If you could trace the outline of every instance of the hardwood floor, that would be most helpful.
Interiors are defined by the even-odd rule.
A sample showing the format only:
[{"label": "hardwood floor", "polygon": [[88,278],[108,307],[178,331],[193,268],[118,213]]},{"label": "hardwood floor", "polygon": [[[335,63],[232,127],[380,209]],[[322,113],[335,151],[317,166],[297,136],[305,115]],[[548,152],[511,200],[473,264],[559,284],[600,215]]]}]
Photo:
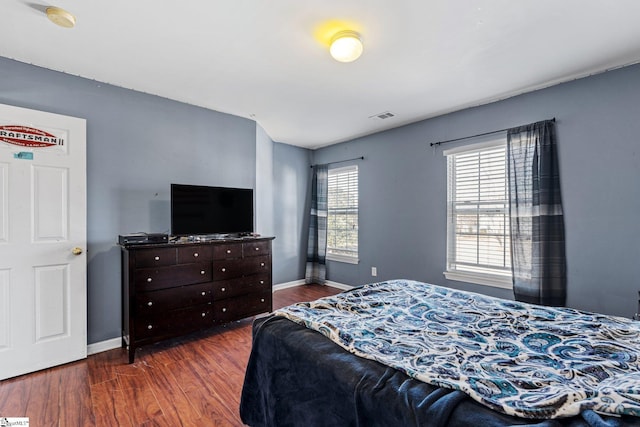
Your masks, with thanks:
[{"label": "hardwood floor", "polygon": [[[0,417],[29,417],[30,426],[80,426],[242,426],[238,412],[240,396],[245,368],[251,348],[251,326],[253,317],[185,337],[142,348],[136,354],[136,363],[129,364],[125,349],[115,349],[90,356],[85,360],[68,364],[0,382]],[[274,292],[274,309],[301,301],[308,301],[341,292],[337,289],[319,285],[306,285]]]}]

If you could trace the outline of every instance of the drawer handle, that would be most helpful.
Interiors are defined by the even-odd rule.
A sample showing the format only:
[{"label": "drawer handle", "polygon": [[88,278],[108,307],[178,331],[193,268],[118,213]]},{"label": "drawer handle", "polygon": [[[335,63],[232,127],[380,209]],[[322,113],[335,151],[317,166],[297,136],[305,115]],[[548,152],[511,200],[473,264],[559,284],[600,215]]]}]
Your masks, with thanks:
[{"label": "drawer handle", "polygon": [[204,311],[201,315],[202,317],[206,317],[206,313]]},{"label": "drawer handle", "polygon": [[264,298],[263,298],[261,298],[261,302],[263,302],[264,304],[265,300]]},{"label": "drawer handle", "polygon": [[193,255],[194,257],[198,257],[200,255],[198,253],[194,253]]},{"label": "drawer handle", "polygon": [[229,249],[227,249],[226,252],[227,254],[231,254],[232,251]]},{"label": "drawer handle", "polygon": [[264,284],[264,281],[262,280],[260,280],[260,284]]},{"label": "drawer handle", "polygon": [[204,291],[200,294],[203,296],[207,295],[206,294],[206,292]]},{"label": "drawer handle", "polygon": [[259,247],[255,247],[255,250],[258,251],[261,249]]},{"label": "drawer handle", "polygon": [[221,292],[225,292],[226,290],[226,288],[221,288]]},{"label": "drawer handle", "polygon": [[160,259],[160,257],[159,256],[155,256],[154,260],[155,259],[157,261],[161,260]]},{"label": "drawer handle", "polygon": [[152,278],[150,276],[148,279],[147,277],[147,282],[150,282],[148,283],[152,282]]},{"label": "drawer handle", "polygon": [[264,261],[263,263],[262,261],[260,264],[261,267],[264,267],[265,265]]},{"label": "drawer handle", "polygon": [[226,312],[228,310],[226,308],[222,308],[222,312]]},{"label": "drawer handle", "polygon": [[148,325],[148,327],[146,327],[150,330],[154,328],[153,327],[152,325]]},{"label": "drawer handle", "polygon": [[226,268],[222,268],[221,270],[222,272],[226,272]]},{"label": "drawer handle", "polygon": [[150,301],[146,304],[150,307],[154,304],[152,303],[154,302]]},{"label": "drawer handle", "polygon": [[203,270],[201,270],[200,274],[203,275],[205,274],[205,271]]}]

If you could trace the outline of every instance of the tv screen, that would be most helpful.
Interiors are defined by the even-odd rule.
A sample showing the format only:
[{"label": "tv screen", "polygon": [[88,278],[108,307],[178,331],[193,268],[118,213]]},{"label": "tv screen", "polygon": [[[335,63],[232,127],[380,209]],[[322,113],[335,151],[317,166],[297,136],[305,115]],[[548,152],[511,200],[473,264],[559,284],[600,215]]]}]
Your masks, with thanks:
[{"label": "tv screen", "polygon": [[245,234],[253,232],[253,190],[234,188],[176,184],[171,184],[171,225],[172,235],[179,236],[225,234]]}]

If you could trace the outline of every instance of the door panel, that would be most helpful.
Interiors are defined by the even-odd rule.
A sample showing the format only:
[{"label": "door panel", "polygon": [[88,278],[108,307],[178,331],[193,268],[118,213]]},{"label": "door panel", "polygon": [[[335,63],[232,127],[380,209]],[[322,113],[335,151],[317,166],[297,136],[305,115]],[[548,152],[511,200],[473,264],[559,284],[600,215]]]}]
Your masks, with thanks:
[{"label": "door panel", "polygon": [[8,207],[8,179],[9,163],[0,163],[0,244],[6,243],[8,239],[8,222],[9,218]]},{"label": "door panel", "polygon": [[10,269],[4,269],[0,271],[0,352],[9,347],[10,341],[9,343],[11,324],[11,314],[10,283]]},{"label": "door panel", "polygon": [[34,231],[33,242],[39,242],[68,240],[68,234],[68,170],[64,168],[34,166],[32,170],[33,178],[32,202],[33,210],[32,216],[33,220],[32,230]]},{"label": "door panel", "polygon": [[86,312],[86,121],[82,119],[14,107],[0,104],[0,380],[85,358],[87,345]]},{"label": "door panel", "polygon": [[37,342],[44,340],[69,336],[68,300],[69,290],[69,282],[68,265],[35,267],[35,304],[36,326],[35,336]]}]

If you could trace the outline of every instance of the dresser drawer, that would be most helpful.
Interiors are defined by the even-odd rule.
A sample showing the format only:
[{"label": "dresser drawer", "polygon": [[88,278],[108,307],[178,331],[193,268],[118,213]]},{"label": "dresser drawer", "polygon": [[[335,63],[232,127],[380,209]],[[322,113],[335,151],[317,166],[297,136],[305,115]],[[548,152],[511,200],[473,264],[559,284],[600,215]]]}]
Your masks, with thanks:
[{"label": "dresser drawer", "polygon": [[157,268],[140,269],[136,269],[134,273],[134,281],[138,291],[147,291],[174,287],[207,282],[211,281],[212,276],[211,263],[195,263],[193,264],[188,264]]},{"label": "dresser drawer", "polygon": [[172,310],[199,305],[210,304],[212,300],[212,287],[211,283],[203,283],[205,284],[192,285],[147,292],[139,292],[135,297],[137,310],[136,315],[145,317],[164,314]]},{"label": "dresser drawer", "polygon": [[219,281],[213,282],[213,296],[216,300],[233,297],[250,293],[261,292],[259,291],[267,290],[271,291],[271,278],[270,274],[259,274],[250,276],[233,279],[225,281]]},{"label": "dresser drawer", "polygon": [[217,281],[222,280],[226,280],[238,277],[270,272],[271,267],[270,258],[267,254],[267,256],[258,256],[239,259],[221,260],[213,260],[213,280]]},{"label": "dresser drawer", "polygon": [[242,258],[242,243],[229,243],[227,244],[219,244],[213,246],[213,259],[215,260],[237,258]]},{"label": "dresser drawer", "polygon": [[249,242],[243,243],[243,257],[251,257],[255,256],[268,255],[270,252],[270,241],[260,241],[256,242]]},{"label": "dresser drawer", "polygon": [[213,305],[214,315],[216,322],[222,323],[240,319],[253,315],[263,313],[270,312],[272,307],[272,294],[270,290],[254,294],[240,296],[217,301],[214,300]]},{"label": "dresser drawer", "polygon": [[154,316],[143,318],[136,318],[134,325],[137,339],[141,339],[167,337],[181,334],[205,328],[213,325],[213,314],[210,304],[205,306],[169,312],[161,316]]},{"label": "dresser drawer", "polygon": [[177,249],[177,263],[182,264],[209,261],[212,257],[212,248],[209,246],[188,246],[186,247],[181,247]]},{"label": "dresser drawer", "polygon": [[176,265],[176,248],[158,248],[156,249],[151,249],[137,250],[134,252],[135,260],[135,268],[143,268]]}]

